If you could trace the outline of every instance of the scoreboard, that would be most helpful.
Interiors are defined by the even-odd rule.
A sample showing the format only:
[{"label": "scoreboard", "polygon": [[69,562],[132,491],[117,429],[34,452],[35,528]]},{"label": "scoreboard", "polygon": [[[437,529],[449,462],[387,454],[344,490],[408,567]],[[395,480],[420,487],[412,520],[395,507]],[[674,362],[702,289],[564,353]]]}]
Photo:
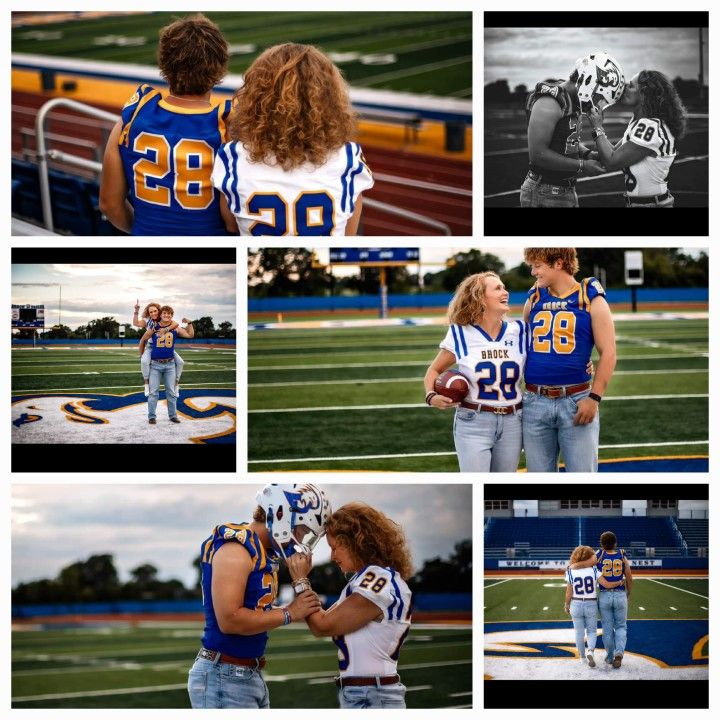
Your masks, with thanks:
[{"label": "scoreboard", "polygon": [[366,266],[385,266],[414,264],[420,262],[420,253],[419,248],[329,248],[329,264],[344,264]]},{"label": "scoreboard", "polygon": [[45,324],[45,305],[11,305],[11,328],[44,328]]}]

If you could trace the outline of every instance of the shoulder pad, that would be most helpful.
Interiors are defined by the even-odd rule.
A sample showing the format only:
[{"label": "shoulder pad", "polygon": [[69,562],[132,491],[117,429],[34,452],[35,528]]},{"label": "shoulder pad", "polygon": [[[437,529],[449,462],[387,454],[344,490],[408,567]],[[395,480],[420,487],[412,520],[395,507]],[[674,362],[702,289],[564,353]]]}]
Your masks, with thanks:
[{"label": "shoulder pad", "polygon": [[666,132],[662,123],[658,120],[654,118],[643,118],[637,120],[633,125],[629,132],[629,137],[630,141],[642,147],[648,148],[659,154],[661,146],[666,142],[667,138]]}]

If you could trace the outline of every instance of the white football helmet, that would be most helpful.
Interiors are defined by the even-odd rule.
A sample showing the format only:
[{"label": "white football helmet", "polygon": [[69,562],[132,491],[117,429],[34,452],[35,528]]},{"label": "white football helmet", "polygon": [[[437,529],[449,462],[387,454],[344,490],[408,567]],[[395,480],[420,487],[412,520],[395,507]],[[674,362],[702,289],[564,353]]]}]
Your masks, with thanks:
[{"label": "white football helmet", "polygon": [[[578,78],[576,84],[582,112],[587,113],[592,107],[601,110],[614,104],[621,98],[625,87],[625,78],[621,67],[617,61],[605,52],[596,52],[576,61],[575,66],[578,72]],[[606,104],[600,107],[596,104],[604,100]]]},{"label": "white football helmet", "polygon": [[266,524],[273,547],[286,559],[297,552],[310,553],[325,533],[325,526],[327,519],[332,512],[329,501],[323,491],[314,484],[268,484],[257,493],[256,502],[266,513]]}]

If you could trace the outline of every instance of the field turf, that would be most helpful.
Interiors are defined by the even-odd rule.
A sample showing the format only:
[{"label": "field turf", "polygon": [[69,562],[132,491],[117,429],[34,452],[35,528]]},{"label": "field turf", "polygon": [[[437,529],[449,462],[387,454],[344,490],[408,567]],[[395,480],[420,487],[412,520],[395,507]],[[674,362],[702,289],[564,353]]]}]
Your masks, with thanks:
[{"label": "field turf", "polygon": [[[15,347],[12,353],[12,395],[41,391],[56,392],[94,392],[121,395],[142,390],[143,386],[136,340],[131,340],[122,348],[118,346],[50,346],[39,348]],[[234,388],[236,384],[235,372],[236,354],[234,347],[208,348],[184,346],[180,344],[177,348],[185,363],[181,384],[182,388]]]},{"label": "field turf", "polygon": [[[528,170],[527,137],[527,123],[524,110],[487,108],[485,115],[484,193],[486,207],[519,207],[519,188]],[[686,136],[678,144],[678,155],[669,173],[669,187],[675,199],[675,207],[708,207],[708,154],[709,142],[708,115],[690,117]],[[576,188],[581,207],[623,207],[624,178],[621,172],[580,180]],[[629,118],[610,115],[605,127],[609,140],[614,143],[620,139]],[[582,141],[587,147],[594,149],[588,122],[584,120]]]},{"label": "field turf", "polygon": [[[569,620],[563,609],[566,584],[563,577],[545,576],[531,579],[509,578],[486,578],[484,582],[484,622],[558,620]],[[664,577],[651,578],[635,575],[628,611],[628,619],[708,619],[708,578],[686,578]]]},{"label": "field turf", "polygon": [[[446,332],[443,325],[323,329],[256,330],[249,332],[248,412],[250,471],[326,470],[458,471],[452,436],[453,411],[442,412],[425,407],[422,378]],[[640,318],[635,321],[616,321],[618,364],[601,410],[600,459],[708,455],[708,320],[657,320]]]},{"label": "field turf", "polygon": [[[20,708],[189,708],[186,686],[188,671],[197,652],[202,628],[199,623],[156,623],[16,631],[12,635],[12,707]],[[472,703],[472,634],[470,626],[414,626],[400,654],[399,672],[408,690],[406,698],[408,708],[470,707]],[[275,708],[309,707],[318,708],[337,708],[337,700],[332,679],[337,673],[337,650],[329,638],[314,638],[303,625],[275,630],[271,635],[266,654],[268,664],[263,674],[269,686],[271,706]]]},{"label": "field turf", "polygon": [[[209,12],[208,17],[218,24],[231,46],[230,73],[242,73],[265,48],[284,42],[315,44],[331,56],[352,86],[467,98],[472,96],[472,15],[467,12]],[[82,19],[12,28],[12,51],[102,61],[155,65],[158,30],[178,17],[181,13],[156,12]],[[145,38],[145,44],[133,45],[134,38]]]}]

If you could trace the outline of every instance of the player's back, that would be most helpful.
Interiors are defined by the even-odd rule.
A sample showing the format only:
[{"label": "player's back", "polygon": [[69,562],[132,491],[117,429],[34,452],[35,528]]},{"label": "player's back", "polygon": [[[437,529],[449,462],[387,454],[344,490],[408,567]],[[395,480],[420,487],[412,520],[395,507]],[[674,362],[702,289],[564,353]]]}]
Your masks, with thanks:
[{"label": "player's back", "polygon": [[[623,549],[616,549],[612,551],[601,549],[596,552],[597,564],[597,569],[608,582],[616,582],[624,579],[625,563],[625,554]],[[616,589],[625,589],[624,583]],[[601,586],[600,591],[606,590]]]},{"label": "player's back", "polygon": [[229,100],[218,105],[192,109],[175,106],[165,100],[160,92],[148,85],[141,85],[122,111],[123,128],[119,141],[120,153],[134,211],[132,235],[227,235],[226,229],[220,213],[219,195],[212,186],[211,177],[216,152],[226,137],[225,121],[230,108]]},{"label": "player's back", "polygon": [[214,186],[222,191],[237,222],[241,235],[260,236],[296,235],[301,236],[344,236],[347,222],[355,210],[359,194],[373,186],[374,181],[358,143],[347,142],[338,150],[330,152],[325,163],[316,167],[308,163],[294,169],[286,170],[272,163],[251,161],[243,145],[237,141],[223,145],[218,154],[213,175]]}]

